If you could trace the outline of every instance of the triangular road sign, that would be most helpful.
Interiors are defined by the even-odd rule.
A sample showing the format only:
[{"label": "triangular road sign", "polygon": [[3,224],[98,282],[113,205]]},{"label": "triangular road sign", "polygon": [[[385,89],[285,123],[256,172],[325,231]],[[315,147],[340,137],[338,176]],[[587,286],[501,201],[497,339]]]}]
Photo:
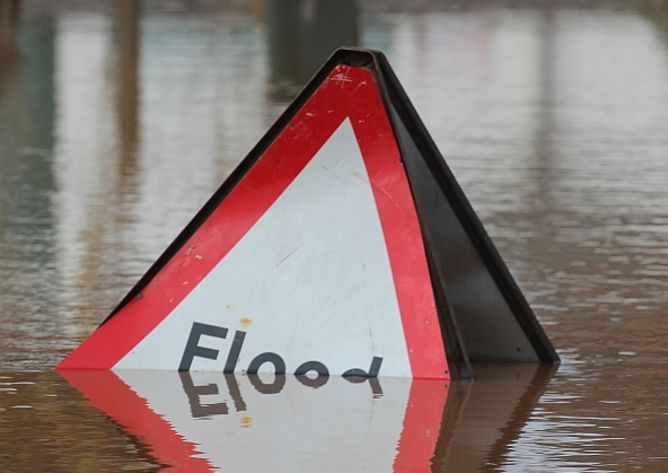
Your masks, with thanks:
[{"label": "triangular road sign", "polygon": [[57,367],[61,369],[156,369],[330,374],[432,378],[462,377],[471,375],[470,360],[558,362],[558,357],[404,93],[382,53],[347,49],[336,51],[287,110],[103,324]]}]

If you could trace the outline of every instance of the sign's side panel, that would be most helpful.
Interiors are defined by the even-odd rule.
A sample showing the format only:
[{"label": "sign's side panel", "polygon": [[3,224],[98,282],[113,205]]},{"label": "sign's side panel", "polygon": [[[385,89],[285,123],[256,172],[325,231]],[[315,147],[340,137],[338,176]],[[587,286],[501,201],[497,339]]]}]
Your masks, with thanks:
[{"label": "sign's side panel", "polygon": [[449,202],[424,161],[402,122],[399,118],[395,123],[395,128],[402,143],[407,170],[413,184],[413,191],[422,220],[423,230],[435,263],[441,270],[439,275],[443,278],[445,296],[451,304],[470,360],[475,361],[539,361],[535,351],[480,257]]},{"label": "sign's side panel", "polygon": [[384,79],[383,89],[386,93],[393,126],[402,152],[429,252],[440,271],[443,289],[459,328],[470,361],[558,361],[558,356],[453,176],[404,92],[385,58],[379,54],[379,68]]}]

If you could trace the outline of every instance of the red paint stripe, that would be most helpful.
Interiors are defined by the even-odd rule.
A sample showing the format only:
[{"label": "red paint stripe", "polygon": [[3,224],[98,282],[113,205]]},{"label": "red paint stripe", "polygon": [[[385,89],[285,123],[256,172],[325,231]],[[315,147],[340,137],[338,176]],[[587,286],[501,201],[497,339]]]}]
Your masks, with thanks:
[{"label": "red paint stripe", "polygon": [[149,408],[146,400],[138,395],[111,371],[65,371],[60,374],[88,399],[92,405],[121,425],[127,434],[140,437],[149,448],[151,453],[158,462],[168,466],[160,471],[175,472],[210,473],[216,470],[205,458],[194,456],[199,454],[196,444],[186,440],[175,431],[168,422]]},{"label": "red paint stripe", "polygon": [[411,385],[409,397],[404,418],[403,427],[397,448],[397,453],[393,466],[393,473],[432,472],[432,462],[440,432],[443,413],[447,399],[448,391],[448,385],[441,381],[429,380],[414,380]]},{"label": "red paint stripe", "polygon": [[419,378],[447,378],[447,367],[421,233],[407,178],[387,115],[372,74],[369,70],[338,65],[227,197],[189,240],[144,289],[140,297],[132,300],[65,359],[57,369],[110,369],[162,321],[239,241],[275,201],[308,163],[346,117],[350,118],[367,168],[385,237],[399,304],[413,376]]},{"label": "red paint stripe", "polygon": [[374,84],[364,96],[365,101],[356,100],[354,109],[357,113],[351,114],[353,124],[368,171],[385,238],[399,304],[412,372],[414,378],[448,378],[448,371],[425,252],[417,215],[406,174],[387,114],[370,72],[362,69],[355,69],[360,76],[359,81],[368,81]]}]

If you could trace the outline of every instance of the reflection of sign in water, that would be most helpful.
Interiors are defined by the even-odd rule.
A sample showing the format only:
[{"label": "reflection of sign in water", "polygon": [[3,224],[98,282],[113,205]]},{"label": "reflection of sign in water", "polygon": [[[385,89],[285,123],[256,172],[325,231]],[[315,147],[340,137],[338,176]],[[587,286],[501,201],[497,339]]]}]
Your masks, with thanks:
[{"label": "reflection of sign in water", "polygon": [[[221,372],[218,352],[230,354],[222,371],[281,372],[346,374],[377,371],[379,375],[435,379],[471,376],[471,361],[555,362],[557,355],[402,90],[382,54],[370,51],[342,50],[335,54],[102,326],[60,364],[59,369],[159,369]],[[239,340],[253,326],[253,336]]]},{"label": "reflection of sign in water", "polygon": [[[121,425],[128,435],[140,438],[158,462],[172,466],[174,471],[333,471],[429,471],[438,438],[448,387],[441,381],[414,381],[397,378],[361,378],[255,375],[244,375],[130,370],[114,372],[67,371],[62,373],[70,383],[90,399],[91,403]],[[325,380],[317,387],[311,385],[314,379]]]},{"label": "reflection of sign in water", "polygon": [[173,467],[170,471],[274,471],[370,471],[379,472],[476,471],[490,465],[503,465],[530,418],[553,372],[551,368],[528,365],[502,366],[478,367],[483,381],[445,383],[440,381],[391,378],[354,378],[306,376],[240,375],[216,373],[155,371],[65,371],[60,373],[95,406],[121,427],[131,442],[137,443],[137,454],[146,453],[148,461]]}]

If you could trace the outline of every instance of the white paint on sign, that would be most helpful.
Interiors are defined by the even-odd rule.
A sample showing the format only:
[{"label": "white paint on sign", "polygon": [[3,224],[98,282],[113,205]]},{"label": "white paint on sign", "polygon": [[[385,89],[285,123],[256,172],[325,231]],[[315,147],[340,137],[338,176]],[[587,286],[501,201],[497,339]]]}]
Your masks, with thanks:
[{"label": "white paint on sign", "polygon": [[[245,370],[256,355],[269,351],[281,355],[289,373],[305,361],[316,360],[325,364],[331,374],[340,374],[352,368],[368,370],[373,356],[383,357],[380,375],[412,377],[392,273],[377,209],[365,165],[350,120],[346,119],[277,200],[238,243],[161,323],[115,365],[113,369],[177,369],[194,322],[226,327],[229,331],[225,339],[203,335],[198,345],[220,351],[215,360],[199,357],[193,359],[191,370],[222,371],[236,330],[247,332],[236,370]],[[265,363],[259,371],[274,371],[271,363]]]}]

